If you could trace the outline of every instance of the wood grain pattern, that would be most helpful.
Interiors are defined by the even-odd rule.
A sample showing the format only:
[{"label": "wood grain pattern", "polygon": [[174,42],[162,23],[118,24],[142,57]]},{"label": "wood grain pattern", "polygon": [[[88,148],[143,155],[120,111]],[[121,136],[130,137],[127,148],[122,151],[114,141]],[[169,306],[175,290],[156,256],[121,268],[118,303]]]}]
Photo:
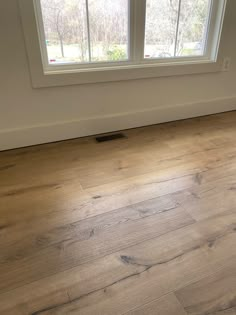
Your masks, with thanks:
[{"label": "wood grain pattern", "polygon": [[[181,209],[175,209],[175,211],[166,211],[162,213],[144,218],[135,220],[134,214],[127,211],[124,217],[127,221],[122,224],[116,225],[115,221],[109,221],[111,228],[106,228],[100,233],[98,225],[91,223],[88,230],[77,230],[76,225],[73,233],[73,227],[62,227],[60,231],[69,231],[61,234],[66,238],[61,238],[59,231],[52,232],[50,241],[50,233],[37,238],[32,246],[28,246],[23,243],[18,250],[14,245],[3,254],[3,256],[0,279],[0,292],[3,292],[50,275],[76,266],[91,261],[108,254],[158,236],[195,222],[188,214]],[[9,274],[15,275],[9,279]],[[31,270],[27,266],[34,266]],[[40,250],[41,244],[44,245]],[[55,233],[59,234],[59,238]]]},{"label": "wood grain pattern", "polygon": [[203,279],[180,290],[175,293],[177,297],[184,307],[188,315],[189,314],[196,315],[201,314],[236,315],[236,260],[234,259],[227,262],[223,268],[212,275]]},{"label": "wood grain pattern", "polygon": [[107,143],[96,143],[92,137],[4,152],[0,152],[0,314],[12,315],[41,314],[117,315],[125,314],[196,315],[235,315],[236,227],[236,112],[223,114],[125,131],[128,138]]},{"label": "wood grain pattern", "polygon": [[176,298],[174,294],[170,294],[162,298],[150,303],[146,304],[139,308],[135,310],[129,312],[124,315],[142,315],[146,314],[151,315],[187,315],[187,314],[179,302]]},{"label": "wood grain pattern", "polygon": [[[225,236],[217,236],[218,241],[211,237],[205,241],[184,245],[184,249],[179,247],[178,236],[171,235],[172,239],[172,244],[171,248],[178,245],[178,250],[173,252],[168,252],[163,256],[164,246],[171,244],[170,238],[160,239],[153,244],[152,242],[142,244],[118,253],[118,257],[125,266],[128,265],[132,271],[130,274],[120,278],[109,285],[75,298],[69,291],[70,300],[65,303],[39,312],[44,315],[53,314],[72,314],[78,312],[83,315],[100,314],[121,314],[131,309],[133,304],[138,306],[149,302],[161,296],[197,280],[212,273],[212,270],[216,270],[224,265],[226,259],[232,259],[236,264],[236,260],[232,258],[232,252],[236,240],[235,233],[221,232],[220,235],[228,234]],[[225,257],[226,253],[228,253],[229,257]],[[181,237],[188,237],[186,233],[185,235]],[[92,272],[88,271],[89,275]]]},{"label": "wood grain pattern", "polygon": [[[122,314],[134,308],[150,302],[182,287],[203,278],[223,266],[225,262],[234,257],[234,250],[236,238],[236,211],[231,211],[211,219],[202,221],[133,246],[121,251],[71,269],[40,280],[0,295],[0,311],[7,314],[17,314],[19,304],[29,313],[69,314],[75,312],[82,314]],[[35,264],[31,267],[34,271]]]},{"label": "wood grain pattern", "polygon": [[197,220],[202,220],[215,215],[224,211],[229,210],[235,207],[236,203],[236,172],[235,165],[234,161],[230,161],[227,165],[224,165],[224,167],[220,167],[217,172],[213,170],[206,172],[202,172],[198,177],[199,185],[193,188],[190,188],[184,191],[178,192],[173,195],[173,199],[184,208],[185,208],[188,213]]},{"label": "wood grain pattern", "polygon": [[[28,252],[31,255],[39,250],[49,246],[56,245],[65,242],[70,242],[71,240],[79,242],[88,241],[93,239],[98,241],[98,237],[102,237],[103,241],[106,237],[105,234],[109,235],[110,234],[115,235],[117,230],[118,238],[112,241],[115,242],[119,242],[120,240],[119,236],[122,228],[128,231],[129,230],[125,227],[127,224],[131,226],[134,221],[134,227],[139,224],[135,221],[153,216],[155,216],[150,220],[154,223],[156,219],[155,215],[167,212],[177,208],[176,204],[169,198],[164,197],[156,198],[127,207],[105,213],[88,219],[54,227],[52,226],[59,223],[52,220],[51,221],[48,215],[42,227],[40,223],[39,228],[31,227],[26,228],[24,224],[18,224],[18,229],[14,228],[14,226],[2,226],[2,234],[4,234],[4,238],[0,239],[1,253],[0,262],[11,261],[18,257],[18,258],[26,256]],[[183,224],[187,220],[194,222],[186,213],[183,219]],[[174,210],[172,215],[176,215]],[[161,233],[160,228],[157,233]],[[102,242],[97,246],[102,246]],[[14,234],[10,232],[14,230]],[[20,234],[20,242],[18,240]],[[110,242],[107,246],[111,246]],[[65,218],[63,223],[66,223]]]}]

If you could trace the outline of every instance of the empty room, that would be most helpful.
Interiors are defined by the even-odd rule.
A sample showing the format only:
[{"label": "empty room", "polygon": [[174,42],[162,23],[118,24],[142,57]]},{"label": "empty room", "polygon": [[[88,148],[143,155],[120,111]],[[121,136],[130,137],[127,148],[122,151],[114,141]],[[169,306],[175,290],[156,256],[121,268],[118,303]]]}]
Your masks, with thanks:
[{"label": "empty room", "polygon": [[0,7],[0,208],[0,315],[216,315],[236,315],[236,0],[0,0]]}]

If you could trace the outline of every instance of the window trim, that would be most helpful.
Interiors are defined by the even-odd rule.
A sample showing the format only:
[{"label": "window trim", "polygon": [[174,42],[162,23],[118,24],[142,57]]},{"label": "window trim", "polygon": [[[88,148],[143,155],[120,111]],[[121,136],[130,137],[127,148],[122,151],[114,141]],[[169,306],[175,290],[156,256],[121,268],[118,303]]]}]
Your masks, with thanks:
[{"label": "window trim", "polygon": [[[62,70],[54,64],[53,69],[49,71],[45,62],[45,53],[47,59],[46,45],[41,45],[41,41],[45,39],[39,30],[43,25],[41,10],[37,10],[37,6],[38,0],[19,0],[22,21],[33,87],[38,87],[59,86],[90,83],[116,81],[177,75],[195,74],[221,71],[222,56],[220,44],[220,40],[224,16],[227,0],[211,0],[215,3],[212,7],[212,17],[209,24],[212,31],[208,32],[210,45],[211,48],[205,56],[191,57],[179,57],[168,59],[165,58],[161,59],[156,58],[144,59],[143,43],[145,38],[145,30],[142,26],[145,21],[145,16],[146,0],[130,0],[130,35],[133,41],[130,41],[130,54],[131,58],[136,59],[135,62],[130,61],[98,63],[92,63],[77,67],[74,63]],[[38,17],[39,11],[41,15],[40,20]]]}]

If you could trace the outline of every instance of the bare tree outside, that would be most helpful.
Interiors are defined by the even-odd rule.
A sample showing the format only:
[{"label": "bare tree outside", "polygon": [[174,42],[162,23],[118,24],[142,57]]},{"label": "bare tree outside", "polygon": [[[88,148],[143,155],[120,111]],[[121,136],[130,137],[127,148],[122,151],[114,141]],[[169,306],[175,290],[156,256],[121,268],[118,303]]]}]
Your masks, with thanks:
[{"label": "bare tree outside", "polygon": [[[124,60],[128,59],[128,0],[87,0],[88,8],[88,13],[86,6],[86,0],[41,0],[41,4],[44,24],[49,62],[88,62],[111,61]],[[89,53],[91,53],[91,60],[89,60]]]},{"label": "bare tree outside", "polygon": [[210,2],[209,0],[182,0],[181,7],[180,16],[178,37],[177,44],[177,51],[176,49],[177,56],[203,54],[204,50],[205,40],[205,34],[207,30],[208,13]]},{"label": "bare tree outside", "polygon": [[[168,56],[170,57],[174,56],[174,46],[176,34],[176,28],[178,13],[178,8],[179,0],[147,0],[146,19],[146,36],[145,55],[148,57],[164,57]],[[160,56],[155,54],[157,49]]]},{"label": "bare tree outside", "polygon": [[[128,0],[40,0],[41,3],[49,63],[83,63],[87,62],[120,61],[128,59],[129,43],[129,15]],[[205,35],[207,30],[210,0],[147,0],[145,36],[145,58],[165,58],[177,56],[185,56],[200,55],[204,53],[205,43]]]},{"label": "bare tree outside", "polygon": [[[116,60],[120,60],[127,59],[128,55],[128,0],[89,0],[89,6],[91,33],[92,57],[92,61],[100,61],[101,59],[100,55],[102,55],[102,59],[107,60],[111,59]],[[96,50],[99,46],[102,50],[101,54],[97,54]]]},{"label": "bare tree outside", "polygon": [[146,25],[145,54],[146,58],[155,58],[159,57],[161,58],[179,56],[201,55],[204,51],[205,39],[205,33],[207,29],[207,23],[208,21],[210,0],[181,0],[181,2],[178,0],[147,0]]},{"label": "bare tree outside", "polygon": [[89,61],[88,50],[88,32],[86,20],[86,11],[85,0],[70,0],[70,9],[69,13],[70,23],[70,37],[68,43],[68,45],[74,45],[74,46],[78,45],[78,57],[80,61],[85,62]]},{"label": "bare tree outside", "polygon": [[64,48],[65,41],[69,39],[70,33],[70,29],[68,11],[67,4],[67,0],[41,0],[42,10],[43,15],[44,19],[44,24],[45,32],[47,40],[53,42],[58,41],[60,45],[61,55],[63,58],[65,57]]}]

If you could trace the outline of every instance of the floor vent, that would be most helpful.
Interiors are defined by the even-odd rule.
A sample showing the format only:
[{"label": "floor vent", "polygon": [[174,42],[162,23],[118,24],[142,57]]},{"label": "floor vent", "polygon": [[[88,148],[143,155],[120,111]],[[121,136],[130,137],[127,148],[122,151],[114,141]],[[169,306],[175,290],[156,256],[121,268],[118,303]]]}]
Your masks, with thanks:
[{"label": "floor vent", "polygon": [[114,140],[126,138],[126,136],[122,133],[114,133],[116,134],[112,134],[101,136],[99,136],[95,138],[97,142],[101,143],[100,142],[112,141]]}]

